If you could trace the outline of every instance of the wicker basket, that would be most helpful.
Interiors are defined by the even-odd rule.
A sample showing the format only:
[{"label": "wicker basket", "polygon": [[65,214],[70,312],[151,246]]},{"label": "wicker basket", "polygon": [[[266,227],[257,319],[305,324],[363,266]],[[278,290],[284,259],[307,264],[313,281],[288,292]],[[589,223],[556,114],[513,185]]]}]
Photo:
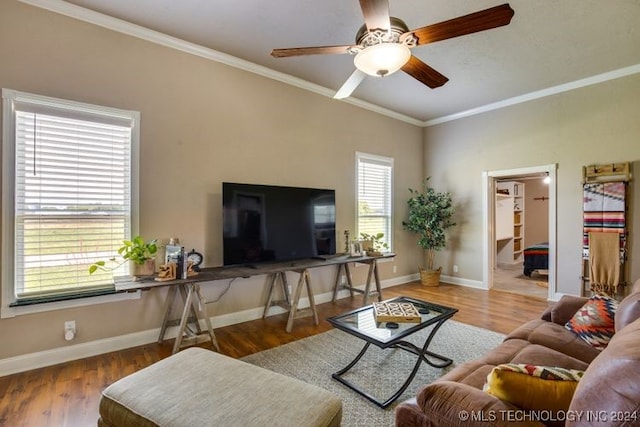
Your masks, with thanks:
[{"label": "wicker basket", "polygon": [[439,286],[441,272],[442,268],[441,267],[436,270],[427,270],[420,268],[420,274],[421,282],[423,286],[434,287]]}]

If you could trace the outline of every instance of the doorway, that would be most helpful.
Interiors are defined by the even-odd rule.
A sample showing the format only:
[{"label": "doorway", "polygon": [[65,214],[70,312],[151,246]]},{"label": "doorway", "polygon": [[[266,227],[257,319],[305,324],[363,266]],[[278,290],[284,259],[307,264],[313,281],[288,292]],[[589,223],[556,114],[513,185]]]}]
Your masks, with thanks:
[{"label": "doorway", "polygon": [[[483,172],[483,238],[484,244],[483,275],[483,284],[485,288],[527,295],[534,298],[549,300],[555,299],[556,283],[556,164],[525,168]],[[548,176],[549,184],[542,183]]]}]

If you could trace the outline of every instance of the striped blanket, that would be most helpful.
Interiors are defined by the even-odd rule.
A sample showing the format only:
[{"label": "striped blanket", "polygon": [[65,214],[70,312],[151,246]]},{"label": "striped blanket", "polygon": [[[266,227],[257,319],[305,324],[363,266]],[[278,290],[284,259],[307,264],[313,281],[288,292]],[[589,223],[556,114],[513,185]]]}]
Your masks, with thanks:
[{"label": "striped blanket", "polygon": [[605,232],[618,233],[620,242],[620,252],[621,260],[624,260],[626,244],[626,221],[625,216],[626,194],[626,183],[622,182],[612,182],[608,183],[590,183],[584,184],[583,217],[583,256],[586,260],[589,256],[589,232]]}]

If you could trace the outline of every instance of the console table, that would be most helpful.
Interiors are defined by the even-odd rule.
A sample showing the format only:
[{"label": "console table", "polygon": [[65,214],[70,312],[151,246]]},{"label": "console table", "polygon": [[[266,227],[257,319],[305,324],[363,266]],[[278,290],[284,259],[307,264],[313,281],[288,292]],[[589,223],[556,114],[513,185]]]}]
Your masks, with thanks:
[{"label": "console table", "polygon": [[[180,325],[173,349],[174,354],[183,346],[210,340],[219,351],[218,344],[209,317],[206,312],[206,302],[202,296],[199,283],[219,280],[267,275],[269,283],[269,290],[263,317],[267,316],[269,308],[277,304],[288,310],[289,314],[286,330],[291,333],[294,319],[307,314],[313,315],[315,324],[319,323],[308,269],[336,265],[338,269],[333,289],[333,302],[337,297],[339,289],[348,289],[352,297],[355,292],[363,293],[363,305],[367,305],[367,300],[370,296],[377,295],[379,301],[382,300],[380,280],[377,268],[377,261],[386,258],[392,258],[396,255],[391,253],[375,257],[364,256],[360,257],[335,256],[324,259],[310,259],[242,266],[204,268],[195,276],[185,279],[180,279],[161,282],[150,278],[134,281],[118,282],[114,285],[116,292],[130,292],[140,290],[144,291],[168,286],[169,290],[165,304],[165,312],[158,342],[163,342],[168,326]],[[361,263],[370,265],[364,290],[353,287],[349,267],[349,263]],[[294,272],[299,274],[299,279],[291,299],[286,278],[286,272]],[[179,301],[179,297],[182,301],[182,314],[180,319],[171,319],[171,312],[174,305]],[[298,309],[303,287],[306,287],[310,306],[304,309]],[[283,300],[273,301],[278,278],[282,286]],[[340,285],[341,270],[345,269],[347,285]],[[204,320],[207,330],[203,331],[198,320]],[[372,277],[375,281],[376,291],[371,290]]]}]

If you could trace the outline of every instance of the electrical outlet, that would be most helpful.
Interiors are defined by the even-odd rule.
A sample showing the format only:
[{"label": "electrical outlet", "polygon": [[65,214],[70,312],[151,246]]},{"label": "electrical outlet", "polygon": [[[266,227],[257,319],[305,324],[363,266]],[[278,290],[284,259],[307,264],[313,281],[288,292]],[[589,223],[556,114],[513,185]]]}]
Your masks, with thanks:
[{"label": "electrical outlet", "polygon": [[453,273],[458,273],[459,269],[458,271],[458,267],[457,265],[453,265]]},{"label": "electrical outlet", "polygon": [[341,284],[344,285],[346,284],[346,277],[345,275],[341,275]]},{"label": "electrical outlet", "polygon": [[64,325],[64,329],[65,331],[70,330],[74,332],[75,334],[76,328],[76,324],[75,320],[70,320],[72,321],[65,321]]},{"label": "electrical outlet", "polygon": [[397,267],[395,264],[393,267],[393,273],[397,273]]},{"label": "electrical outlet", "polygon": [[65,321],[64,326],[64,337],[66,341],[71,341],[75,338],[76,332],[76,324],[75,320],[71,320],[73,321]]}]

